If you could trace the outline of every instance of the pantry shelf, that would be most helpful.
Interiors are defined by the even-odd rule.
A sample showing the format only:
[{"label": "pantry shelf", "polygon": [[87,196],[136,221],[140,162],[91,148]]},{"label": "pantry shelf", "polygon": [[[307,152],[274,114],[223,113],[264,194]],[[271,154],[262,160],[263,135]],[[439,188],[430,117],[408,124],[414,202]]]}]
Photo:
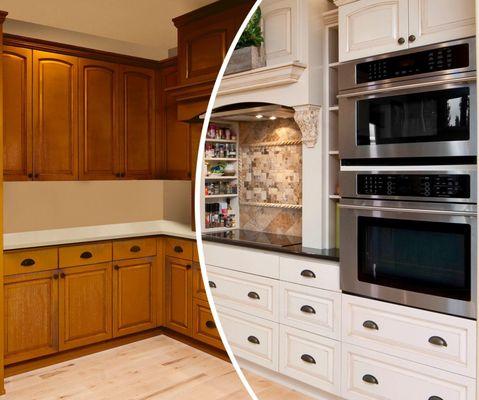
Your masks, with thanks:
[{"label": "pantry shelf", "polygon": [[205,158],[205,161],[228,161],[235,162],[239,160],[236,158]]},{"label": "pantry shelf", "polygon": [[239,195],[237,194],[219,194],[217,195],[205,195],[205,198],[227,198],[236,197]]},{"label": "pantry shelf", "polygon": [[209,138],[211,139],[205,139],[205,142],[218,143],[236,143],[236,140],[224,139],[213,139]]},{"label": "pantry shelf", "polygon": [[212,181],[221,180],[234,180],[238,179],[238,176],[234,175],[236,176],[209,176],[205,177],[205,180],[214,180]]}]

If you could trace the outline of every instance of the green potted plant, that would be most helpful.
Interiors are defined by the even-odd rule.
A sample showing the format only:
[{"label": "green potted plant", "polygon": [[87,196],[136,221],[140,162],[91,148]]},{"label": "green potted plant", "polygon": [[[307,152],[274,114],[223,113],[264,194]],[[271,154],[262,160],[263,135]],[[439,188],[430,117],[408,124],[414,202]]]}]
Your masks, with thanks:
[{"label": "green potted plant", "polygon": [[261,10],[259,7],[252,16],[241,36],[229,62],[225,72],[225,75],[241,72],[265,66],[266,64],[263,47],[264,39],[261,27]]}]

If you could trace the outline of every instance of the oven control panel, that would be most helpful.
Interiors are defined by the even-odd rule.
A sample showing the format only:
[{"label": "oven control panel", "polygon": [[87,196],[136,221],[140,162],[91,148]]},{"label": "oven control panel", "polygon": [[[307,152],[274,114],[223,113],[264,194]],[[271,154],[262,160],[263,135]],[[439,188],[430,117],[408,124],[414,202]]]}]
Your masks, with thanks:
[{"label": "oven control panel", "polygon": [[357,178],[357,189],[358,195],[379,196],[408,197],[437,198],[459,198],[464,199],[470,197],[470,175],[428,175],[416,174],[412,175],[404,174],[360,174]]},{"label": "oven control panel", "polygon": [[434,48],[434,49],[397,56],[368,62],[360,63],[356,65],[356,84],[365,83],[408,76],[441,71],[460,68],[464,68],[469,66],[469,53],[468,44],[458,44],[453,46]]}]

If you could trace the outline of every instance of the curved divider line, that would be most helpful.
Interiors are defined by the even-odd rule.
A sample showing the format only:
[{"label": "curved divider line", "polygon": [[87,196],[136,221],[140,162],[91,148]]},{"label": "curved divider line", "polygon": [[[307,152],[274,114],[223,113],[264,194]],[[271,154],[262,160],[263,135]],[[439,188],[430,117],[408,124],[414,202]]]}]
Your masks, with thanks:
[{"label": "curved divider line", "polygon": [[208,105],[203,124],[199,146],[195,182],[195,220],[197,245],[201,271],[205,289],[210,308],[223,344],[237,374],[252,400],[259,400],[240,367],[228,342],[220,321],[216,308],[211,290],[209,286],[202,240],[202,234],[201,230],[202,224],[201,199],[200,197],[202,192],[201,187],[201,177],[203,169],[203,163],[206,134],[213,109],[219,88],[227,66],[240,37],[254,13],[260,5],[263,0],[257,0],[246,17],[232,42],[221,67],[215,82]]}]

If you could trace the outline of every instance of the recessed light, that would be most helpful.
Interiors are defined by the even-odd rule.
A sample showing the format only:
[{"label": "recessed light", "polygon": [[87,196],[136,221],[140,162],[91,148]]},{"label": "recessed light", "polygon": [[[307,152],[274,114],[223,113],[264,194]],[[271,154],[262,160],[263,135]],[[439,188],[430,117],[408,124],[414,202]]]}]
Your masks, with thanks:
[{"label": "recessed light", "polygon": [[269,119],[271,120],[275,120],[278,118],[275,116],[270,116]]},{"label": "recessed light", "polygon": [[263,115],[259,114],[258,115],[257,113],[256,118],[259,119],[263,118]]}]

